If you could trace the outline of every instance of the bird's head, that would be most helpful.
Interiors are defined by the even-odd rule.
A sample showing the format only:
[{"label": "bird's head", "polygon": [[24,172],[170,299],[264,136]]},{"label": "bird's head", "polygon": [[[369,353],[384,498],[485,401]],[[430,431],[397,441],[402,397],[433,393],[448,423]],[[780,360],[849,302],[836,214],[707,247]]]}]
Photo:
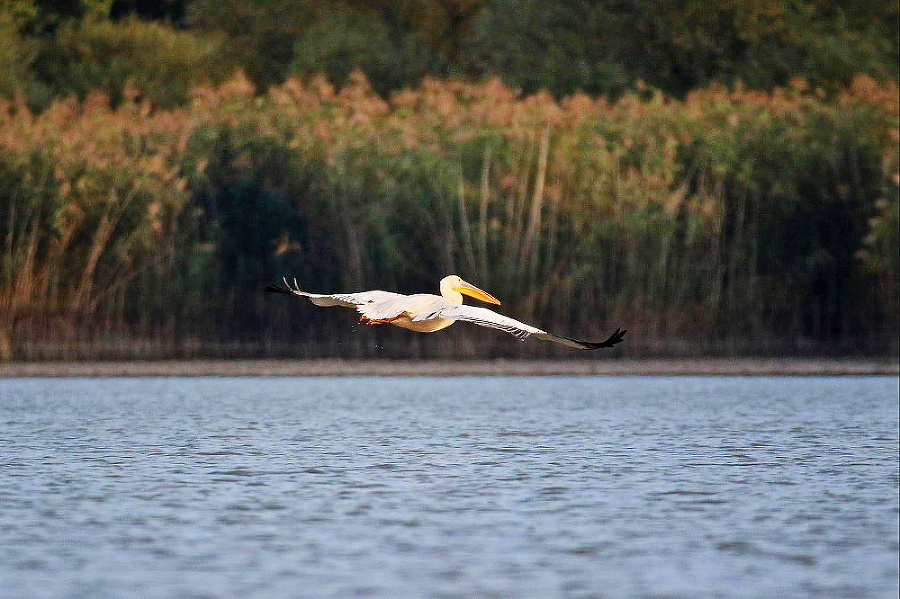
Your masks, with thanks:
[{"label": "bird's head", "polygon": [[482,301],[493,304],[500,305],[500,301],[490,294],[467,282],[456,275],[450,275],[441,280],[440,287],[442,296],[449,298],[460,294],[464,294]]}]

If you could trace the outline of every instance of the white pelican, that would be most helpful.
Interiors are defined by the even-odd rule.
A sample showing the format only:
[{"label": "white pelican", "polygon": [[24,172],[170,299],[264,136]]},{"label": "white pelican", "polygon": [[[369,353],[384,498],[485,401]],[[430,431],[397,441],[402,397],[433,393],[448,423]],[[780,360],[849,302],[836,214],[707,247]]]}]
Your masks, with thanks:
[{"label": "white pelican", "polygon": [[454,275],[449,275],[440,281],[441,296],[430,294],[406,295],[378,290],[354,293],[322,294],[309,293],[300,290],[295,279],[292,285],[284,278],[285,287],[266,286],[265,293],[291,294],[307,298],[314,304],[320,306],[342,306],[356,309],[360,315],[360,321],[369,325],[390,324],[418,332],[433,332],[446,328],[458,320],[465,321],[507,332],[522,340],[530,336],[580,349],[589,350],[612,347],[623,340],[626,330],[617,329],[607,340],[600,342],[587,342],[555,335],[484,308],[463,305],[463,294],[498,306],[501,302],[488,293]]}]

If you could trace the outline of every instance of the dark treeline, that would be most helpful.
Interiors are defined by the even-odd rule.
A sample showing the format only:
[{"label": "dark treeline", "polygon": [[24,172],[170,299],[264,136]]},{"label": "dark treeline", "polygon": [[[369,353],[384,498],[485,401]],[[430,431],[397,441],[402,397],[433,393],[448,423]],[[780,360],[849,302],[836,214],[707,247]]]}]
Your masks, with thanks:
[{"label": "dark treeline", "polygon": [[602,338],[618,325],[630,330],[617,354],[897,354],[900,237],[896,2],[682,2],[344,1],[325,4],[301,1],[175,0],[5,0],[0,9],[0,359],[192,356],[568,356],[570,351],[461,325],[433,336],[355,324],[354,314],[261,295],[262,287],[288,274],[310,291],[381,289],[435,293],[439,278],[454,271],[501,298],[506,313],[562,334]]},{"label": "dark treeline", "polygon": [[898,80],[898,0],[744,0],[682,0],[674,3],[655,0],[337,0],[330,2],[303,0],[5,0],[0,5],[0,94],[25,89],[31,108],[43,108],[55,97],[103,88],[116,103],[127,88],[161,106],[184,103],[191,83],[220,81],[240,67],[260,92],[291,77],[326,72],[332,83],[341,87],[352,70],[361,69],[379,94],[418,84],[425,75],[480,80],[498,75],[508,85],[527,94],[547,88],[556,98],[577,92],[615,96],[633,89],[638,82],[682,98],[690,89],[715,83],[770,89],[801,76],[813,86],[832,91],[863,73],[881,82]]}]

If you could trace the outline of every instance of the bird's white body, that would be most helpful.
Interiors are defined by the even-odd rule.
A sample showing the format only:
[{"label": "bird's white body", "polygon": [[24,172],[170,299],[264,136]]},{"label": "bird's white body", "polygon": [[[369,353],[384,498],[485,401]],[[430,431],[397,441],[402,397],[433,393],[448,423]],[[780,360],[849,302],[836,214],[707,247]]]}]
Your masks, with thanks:
[{"label": "bird's white body", "polygon": [[597,349],[601,347],[611,347],[621,341],[624,331],[617,330],[610,338],[601,343],[591,343],[554,335],[542,330],[484,308],[463,305],[463,294],[491,303],[499,305],[499,301],[488,293],[464,281],[456,275],[449,275],[440,281],[441,295],[425,294],[406,295],[378,290],[343,294],[317,294],[301,291],[295,281],[292,287],[285,279],[286,288],[269,287],[265,290],[272,293],[287,293],[307,298],[317,306],[339,306],[355,308],[360,313],[360,320],[370,324],[390,324],[414,331],[427,333],[439,331],[461,320],[505,331],[521,339],[531,336],[581,349]]},{"label": "bird's white body", "polygon": [[[456,320],[439,316],[416,320],[425,314],[431,314],[450,303],[449,299],[431,294],[416,294],[412,295],[402,295],[369,305],[364,304],[358,307],[360,314],[369,321],[387,321],[391,324],[417,332],[436,332],[453,324]],[[461,294],[458,305],[462,304]]]}]

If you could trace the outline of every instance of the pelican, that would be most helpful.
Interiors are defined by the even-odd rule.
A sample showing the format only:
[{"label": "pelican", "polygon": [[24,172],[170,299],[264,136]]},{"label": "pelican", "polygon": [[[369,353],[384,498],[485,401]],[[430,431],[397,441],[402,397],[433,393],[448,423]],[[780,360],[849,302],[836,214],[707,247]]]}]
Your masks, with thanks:
[{"label": "pelican", "polygon": [[609,338],[601,342],[588,342],[552,334],[485,308],[463,305],[463,294],[491,304],[500,305],[500,301],[488,293],[454,275],[448,275],[440,281],[441,296],[430,294],[420,294],[406,295],[379,290],[354,293],[318,294],[301,291],[294,278],[293,285],[284,278],[284,287],[270,285],[265,288],[265,293],[286,294],[307,298],[317,306],[339,306],[357,309],[361,321],[369,325],[390,324],[418,332],[434,332],[444,329],[459,320],[507,332],[522,340],[532,336],[538,339],[549,341],[584,350],[610,348],[622,341],[626,331],[618,328]]}]

